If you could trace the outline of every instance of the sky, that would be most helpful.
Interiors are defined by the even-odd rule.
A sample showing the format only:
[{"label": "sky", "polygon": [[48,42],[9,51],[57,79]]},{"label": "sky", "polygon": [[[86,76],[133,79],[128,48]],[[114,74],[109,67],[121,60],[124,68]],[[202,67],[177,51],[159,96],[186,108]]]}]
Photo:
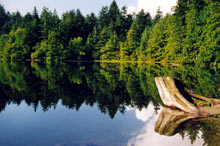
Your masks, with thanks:
[{"label": "sky", "polygon": [[[28,12],[32,12],[35,5],[39,11],[40,12],[44,6],[45,7],[49,8],[52,12],[55,8],[57,12],[60,17],[64,12],[65,12],[69,10],[78,9],[80,9],[83,14],[85,15],[90,13],[93,12],[97,15],[98,15],[100,10],[101,10],[102,6],[108,6],[111,4],[112,0],[0,0],[0,4],[3,5],[6,10],[10,12],[16,12],[17,10],[23,15],[24,15]],[[154,16],[158,7],[160,6],[160,7],[163,12],[163,14],[170,13],[171,11],[171,7],[176,5],[176,0],[116,0],[117,3],[119,7],[120,8],[124,6],[127,6],[128,10],[129,13],[138,12],[143,8],[146,12],[150,12],[152,16]]]}]

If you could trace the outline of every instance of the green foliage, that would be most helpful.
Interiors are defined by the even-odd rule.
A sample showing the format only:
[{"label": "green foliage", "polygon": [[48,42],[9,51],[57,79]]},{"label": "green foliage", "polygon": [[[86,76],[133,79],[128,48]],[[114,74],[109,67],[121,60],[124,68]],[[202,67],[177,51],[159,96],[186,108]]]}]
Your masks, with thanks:
[{"label": "green foliage", "polygon": [[57,31],[58,26],[59,22],[60,21],[58,16],[55,10],[53,13],[51,11],[44,7],[40,16],[41,24],[40,23],[41,29],[41,37],[43,40],[47,40],[48,38],[49,32],[52,31]]},{"label": "green foliage", "polygon": [[199,59],[199,63],[203,63],[208,64],[211,62],[215,63],[216,64],[220,62],[220,51],[219,53],[220,45],[220,11],[219,2],[214,2],[207,0],[205,9],[203,12],[204,17],[208,19],[203,20],[205,25],[201,28],[203,28],[203,31],[201,37],[201,42],[199,48],[199,55],[198,53]]},{"label": "green foliage", "polygon": [[0,58],[3,58],[4,54],[3,55],[5,47],[9,39],[9,35],[8,34],[4,34],[0,36]]},{"label": "green foliage", "polygon": [[84,54],[85,56],[85,54],[83,46],[83,39],[80,37],[72,39],[69,42],[68,49],[64,51],[64,54],[66,54],[66,57],[64,57],[65,59],[72,60],[80,60],[80,59]]},{"label": "green foliage", "polygon": [[167,24],[168,25],[167,28],[166,32],[167,34],[167,43],[165,47],[164,47],[166,59],[168,61],[176,63],[180,63],[184,61],[185,61],[183,53],[182,55],[183,49],[182,39],[183,39],[181,34],[182,34],[180,22],[178,21],[176,21],[176,17],[169,16]]},{"label": "green foliage", "polygon": [[[139,37],[140,39],[141,35],[145,29],[145,27],[153,26],[152,25],[152,19],[150,13],[145,13],[144,10],[141,10],[136,16],[136,18],[133,23],[131,27],[135,28],[137,32],[138,37]],[[137,26],[134,26],[135,25]]]},{"label": "green foliage", "polygon": [[112,26],[107,27],[103,28],[103,30],[98,34],[100,35],[95,37],[99,37],[96,39],[98,40],[95,45],[95,50],[96,50],[93,55],[95,58],[96,59],[100,60],[98,59],[100,59],[101,51],[100,53],[101,48],[105,46],[111,36],[113,32],[111,31],[113,31]]},{"label": "green foliage", "polygon": [[104,7],[102,7],[101,11],[99,13],[98,26],[101,28],[105,27],[108,23],[109,25],[109,18],[108,13],[109,9],[108,11],[109,8],[106,6]]},{"label": "green foliage", "polygon": [[124,50],[125,54],[127,57],[127,59],[125,60],[135,59],[136,55],[136,50],[138,50],[139,45],[140,41],[140,37],[139,39],[138,35],[139,37],[136,24],[136,20],[132,25],[127,35],[126,50]]},{"label": "green foliage", "polygon": [[42,41],[41,43],[36,45],[33,49],[36,51],[31,54],[31,59],[34,60],[46,60],[46,53],[48,49],[47,41]]},{"label": "green foliage", "polygon": [[70,40],[71,39],[79,37],[82,37],[84,41],[85,40],[87,39],[88,35],[92,30],[96,22],[96,17],[92,14],[87,16],[87,18],[86,18],[82,15],[81,11],[77,9],[77,11],[72,10],[65,13],[62,16],[61,22],[59,24],[60,38],[61,36],[65,46],[68,46],[68,43]]},{"label": "green foliage", "polygon": [[205,0],[197,0],[193,1],[187,0],[178,0],[176,6],[172,8],[174,14],[167,14],[163,17],[162,12],[159,7],[154,18],[143,10],[136,14],[128,14],[126,6],[119,9],[115,0],[108,6],[103,7],[97,17],[92,13],[84,17],[80,10],[72,10],[64,13],[60,19],[55,10],[52,12],[44,7],[40,15],[35,7],[32,13],[28,13],[23,16],[18,12],[12,14],[5,11],[4,7],[0,5],[0,45],[1,59],[29,59],[46,61],[71,60],[100,60],[135,61],[158,62],[176,64],[199,64],[216,66],[220,64],[220,50],[219,52],[220,32],[220,12],[219,1]]},{"label": "green foliage", "polygon": [[52,60],[56,61],[60,59],[60,53],[63,49],[63,45],[61,44],[57,35],[55,32],[49,32],[47,46],[48,44],[48,49],[46,53],[46,60],[49,61],[54,61]]},{"label": "green foliage", "polygon": [[149,26],[148,27],[147,26],[142,34],[141,40],[140,47],[138,51],[138,60],[141,61],[146,61],[146,59],[147,53],[146,55],[145,51],[147,48],[147,44],[148,40],[150,37],[150,33],[152,28]]},{"label": "green foliage", "polygon": [[3,6],[0,4],[0,36],[3,30],[3,26],[5,25],[9,18]]},{"label": "green foliage", "polygon": [[63,52],[63,45],[61,44],[59,39],[56,33],[51,31],[48,36],[48,40],[42,41],[40,45],[39,44],[34,48],[35,50],[36,51],[31,54],[31,56],[32,60],[36,60],[35,59],[39,60],[43,60],[48,62],[53,61],[57,61],[62,59],[61,52]]},{"label": "green foliage", "polygon": [[167,31],[166,33],[167,27],[169,16],[166,16],[166,17],[157,23],[152,30],[150,34],[150,38],[148,40],[147,45],[148,45],[146,50],[147,56],[147,60],[149,60],[160,61],[165,59],[165,52],[164,47],[166,46],[167,42]]},{"label": "green foliage", "polygon": [[15,31],[13,31],[9,33],[8,39],[6,38],[7,41],[4,46],[3,57],[4,59],[15,60],[23,60],[28,58],[30,52],[30,48],[27,46],[25,41],[27,36],[25,30],[21,28],[19,28]]},{"label": "green foliage", "polygon": [[162,20],[163,15],[162,14],[162,10],[161,12],[160,8],[159,6],[156,12],[156,15],[153,22],[154,22],[155,25],[161,18]]},{"label": "green foliage", "polygon": [[[62,104],[64,106],[73,110],[80,110],[81,106],[85,104],[89,106],[93,106],[98,107],[99,111],[104,114],[108,114],[110,118],[114,118],[116,114],[126,112],[127,107],[135,107],[141,110],[142,108],[146,109],[150,103],[154,105],[156,111],[162,104],[157,89],[155,85],[154,78],[158,76],[170,76],[181,79],[191,89],[197,93],[206,96],[210,96],[219,97],[218,93],[220,72],[219,70],[213,70],[209,68],[202,68],[190,66],[171,67],[166,65],[166,67],[157,65],[151,66],[145,64],[141,64],[133,66],[124,64],[110,64],[102,63],[100,66],[97,64],[83,66],[76,64],[68,64],[64,63],[60,64],[39,64],[33,61],[31,64],[17,63],[9,63],[5,62],[0,64],[0,91],[1,95],[0,112],[4,111],[10,103],[19,105],[25,103],[36,111],[39,107],[46,111],[52,108],[56,108],[58,104]],[[218,118],[214,117],[204,118],[200,119],[188,120],[179,125],[175,131],[175,133],[180,133],[183,137],[188,135],[192,143],[198,138],[198,134],[200,134],[200,141],[201,137],[207,145],[219,145],[219,134],[220,128],[219,123],[219,115],[217,115]]]},{"label": "green foliage", "polygon": [[120,56],[119,57],[120,53],[119,39],[116,33],[115,31],[108,41],[104,47],[102,47],[100,51],[101,53],[100,59],[103,60],[119,60]]}]

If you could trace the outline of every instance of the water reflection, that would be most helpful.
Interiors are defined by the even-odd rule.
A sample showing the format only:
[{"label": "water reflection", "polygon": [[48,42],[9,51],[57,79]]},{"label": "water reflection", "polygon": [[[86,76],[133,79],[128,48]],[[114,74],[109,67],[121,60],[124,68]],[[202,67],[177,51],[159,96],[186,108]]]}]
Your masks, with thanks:
[{"label": "water reflection", "polygon": [[[13,63],[12,64],[6,63],[1,63],[0,66],[0,91],[1,97],[0,111],[4,110],[8,104],[12,102],[19,105],[24,100],[28,105],[32,105],[36,111],[39,104],[42,106],[44,111],[46,111],[52,107],[55,107],[59,100],[61,100],[63,105],[72,109],[79,110],[83,103],[92,106],[97,103],[100,111],[103,113],[108,113],[111,118],[113,118],[117,111],[124,112],[127,105],[136,106],[140,108],[147,106],[150,101],[153,101],[156,106],[161,102],[157,92],[150,93],[151,89],[145,91],[146,87],[144,85],[144,90],[142,89],[143,85],[140,84],[138,75],[136,75],[131,71],[123,75],[122,80],[118,71],[117,74],[117,69],[110,71],[106,71],[105,68],[100,68],[98,64],[83,65],[73,64],[55,64],[45,65],[34,63],[30,65]],[[152,98],[151,94],[153,94],[155,98]],[[155,86],[153,81],[151,85]]]},{"label": "water reflection", "polygon": [[197,144],[198,141],[202,138],[203,138],[203,143],[200,144],[202,145],[220,145],[219,140],[220,142],[219,132],[220,134],[220,128],[219,124],[220,122],[220,118],[215,116],[216,117],[200,117],[199,115],[195,115],[189,114],[179,110],[170,108],[164,107],[156,121],[155,126],[155,131],[161,135],[172,136],[178,133],[184,138],[186,135],[190,139],[192,144]]},{"label": "water reflection", "polygon": [[[108,115],[108,119],[103,119],[103,123],[109,123],[110,118],[114,123],[120,114],[120,120],[114,124],[105,124],[97,130],[97,123],[86,128],[89,130],[93,129],[87,137],[89,139],[93,133],[97,133],[92,143],[105,145],[109,143],[104,140],[109,138],[99,138],[97,134],[103,135],[105,127],[109,127],[106,130],[113,134],[110,136],[115,138],[115,133],[120,133],[112,144],[117,145],[159,145],[163,142],[163,145],[178,143],[182,142],[182,145],[191,145],[189,144],[199,145],[204,144],[211,145],[218,143],[220,130],[218,118],[210,120],[200,120],[196,121],[191,117],[184,117],[184,115],[170,115],[164,114],[166,110],[162,110],[162,104],[156,87],[154,81],[154,77],[159,76],[165,76],[176,77],[183,80],[190,89],[203,96],[219,97],[219,90],[220,84],[219,80],[220,74],[220,70],[209,69],[189,66],[175,67],[166,66],[164,67],[158,65],[152,66],[141,64],[107,64],[103,63],[99,64],[66,63],[56,64],[20,63],[0,63],[0,117],[11,107],[15,105],[20,105],[14,112],[19,111],[20,107],[24,104],[29,107],[25,112],[32,110],[39,114],[39,106],[42,111],[42,116],[47,120],[46,114],[52,109],[54,109],[54,115],[58,114],[57,107],[66,107],[64,109],[79,115],[76,118],[80,124],[82,120],[89,121],[98,121],[90,116],[86,119],[82,119],[81,112],[85,106],[95,110],[101,114],[97,118]],[[64,128],[62,134],[68,137],[66,133],[76,136],[79,131],[85,129],[71,129],[78,132],[70,132],[68,128]],[[164,125],[157,126],[158,122],[161,123],[160,116],[168,118]],[[83,145],[83,137],[87,134],[80,134],[77,145]],[[175,119],[177,123],[179,119],[187,119],[175,124],[168,119]],[[66,121],[61,120],[54,118],[55,121],[60,121],[61,125],[66,125]],[[55,131],[58,125],[54,126],[50,127]],[[132,113],[136,115],[136,121],[133,117]],[[112,130],[112,126],[119,130]],[[7,125],[7,119],[5,125],[10,127],[10,124]],[[83,125],[78,124],[77,126],[82,127]],[[76,127],[70,124],[69,127]],[[8,132],[8,139],[11,136]],[[15,125],[15,127],[19,128],[19,125]],[[127,138],[122,139],[123,135]],[[29,115],[26,120],[30,119]],[[74,121],[74,117],[70,121]],[[99,140],[104,142],[96,142]],[[69,112],[68,116],[72,115]],[[43,126],[43,121],[40,122]],[[66,144],[71,146],[71,143]],[[89,141],[88,143],[84,145],[89,145]],[[176,112],[170,112],[173,114]],[[126,125],[124,128],[122,125]],[[60,132],[57,136],[60,136]],[[169,135],[169,137],[163,135]]]},{"label": "water reflection", "polygon": [[[136,118],[146,123],[145,124],[139,131],[137,135],[129,140],[127,145],[130,146],[146,146],[144,145],[156,146],[161,145],[168,146],[172,145],[187,146],[191,145],[200,146],[204,144],[204,140],[202,138],[202,132],[200,131],[197,136],[196,140],[192,142],[189,135],[187,135],[184,137],[180,134],[172,133],[171,135],[169,131],[173,131],[173,127],[177,128],[175,127],[177,126],[172,124],[177,120],[177,124],[179,119],[183,121],[181,118],[183,117],[173,118],[172,116],[176,117],[176,115],[182,115],[186,113],[179,111],[180,113],[174,110],[173,112],[168,108],[163,108],[163,110],[159,110],[158,113],[160,114],[155,114],[154,106],[151,103],[148,107],[148,108],[140,110],[136,109]],[[158,128],[158,123],[161,127]],[[163,136],[168,135],[172,137]],[[167,124],[167,118],[169,122]],[[160,120],[165,120],[165,122],[163,121]]]}]

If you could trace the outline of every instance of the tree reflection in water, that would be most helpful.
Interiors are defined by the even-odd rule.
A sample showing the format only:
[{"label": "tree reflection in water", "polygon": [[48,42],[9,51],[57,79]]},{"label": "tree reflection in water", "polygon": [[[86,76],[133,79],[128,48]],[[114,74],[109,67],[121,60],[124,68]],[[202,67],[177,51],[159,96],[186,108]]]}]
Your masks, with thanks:
[{"label": "tree reflection in water", "polygon": [[[28,63],[22,63],[0,63],[0,111],[6,109],[9,104],[14,103],[18,105],[23,101],[25,101],[27,105],[33,106],[35,111],[40,104],[45,112],[46,111],[51,108],[55,108],[59,101],[61,101],[63,105],[71,109],[78,111],[83,103],[92,107],[95,103],[101,112],[107,114],[113,119],[117,112],[125,113],[126,107],[135,107],[139,110],[149,107],[148,106],[151,102],[156,113],[162,104],[157,89],[154,82],[154,77],[159,76],[165,76],[176,77],[183,80],[190,89],[203,96],[219,97],[219,83],[220,71],[218,70],[189,66],[173,67],[156,65],[152,66],[144,64],[109,64],[103,63],[99,64],[93,63],[68,63],[50,64]],[[184,115],[175,115],[175,112],[171,112],[173,115],[167,115],[167,112],[164,116],[168,118],[165,127],[156,126],[155,130],[160,134],[171,135],[178,133],[183,137],[189,134],[192,144],[197,138],[200,130],[205,143],[206,145],[213,145],[219,143],[219,135],[220,131],[218,118],[210,119],[194,119],[194,117],[188,117]],[[178,123],[173,123],[172,119],[175,119],[175,116],[183,120]],[[178,122],[178,120],[173,121]]]}]

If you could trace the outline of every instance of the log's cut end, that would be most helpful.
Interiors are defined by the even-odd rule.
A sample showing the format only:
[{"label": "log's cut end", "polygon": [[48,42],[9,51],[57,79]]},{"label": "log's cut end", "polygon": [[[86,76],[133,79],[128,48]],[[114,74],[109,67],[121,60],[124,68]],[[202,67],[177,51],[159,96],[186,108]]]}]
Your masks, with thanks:
[{"label": "log's cut end", "polygon": [[159,92],[159,94],[165,106],[177,108],[186,112],[194,114],[199,114],[199,112],[198,108],[188,101],[186,97],[185,97],[181,94],[179,89],[178,89],[174,78],[170,77],[156,77],[155,80],[155,82]]}]

